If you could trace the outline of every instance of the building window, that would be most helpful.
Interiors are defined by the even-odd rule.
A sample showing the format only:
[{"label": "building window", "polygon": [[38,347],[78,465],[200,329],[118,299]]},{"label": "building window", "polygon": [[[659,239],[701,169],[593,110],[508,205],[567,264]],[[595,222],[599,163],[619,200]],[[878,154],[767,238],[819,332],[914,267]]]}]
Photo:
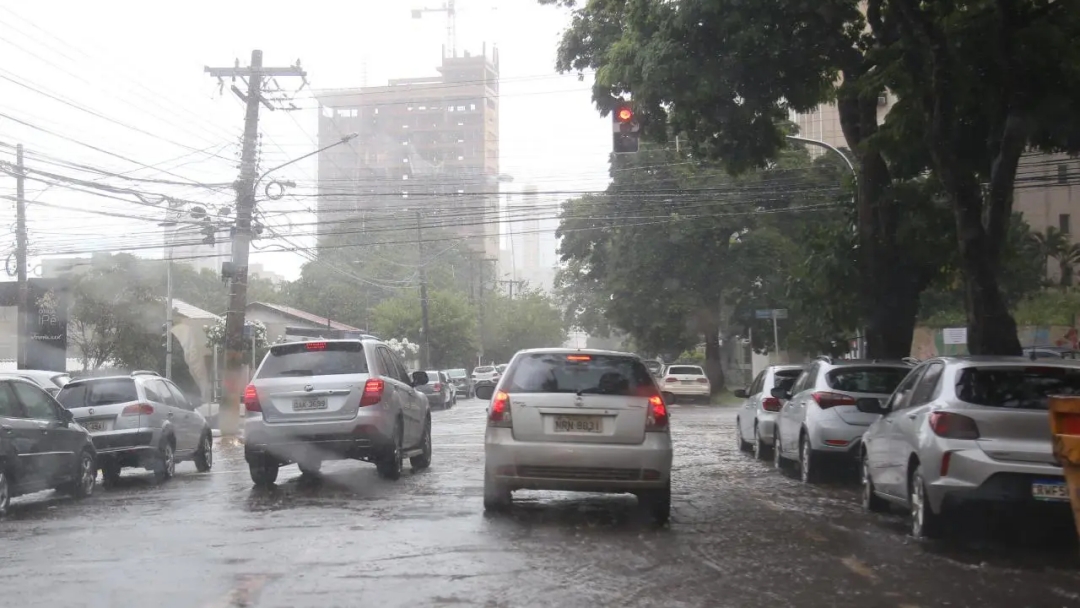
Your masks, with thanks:
[{"label": "building window", "polygon": [[408,106],[407,109],[407,111],[412,111],[414,108],[412,106]]},{"label": "building window", "polygon": [[464,126],[464,122],[463,121],[459,121],[457,124],[457,126]]},{"label": "building window", "polygon": [[410,128],[409,127],[409,125],[406,124],[401,127],[404,129]]},{"label": "building window", "polygon": [[420,106],[419,105],[418,110],[423,111],[427,109],[427,107],[425,106]]},{"label": "building window", "polygon": [[465,111],[465,106],[463,105],[461,106],[457,106],[457,111],[461,112]]},{"label": "building window", "polygon": [[408,174],[403,174],[402,179],[403,181],[407,181],[409,178]]},{"label": "building window", "polygon": [[464,156],[459,155],[457,158],[458,161],[462,161],[464,160]]},{"label": "building window", "polygon": [[373,114],[377,115],[379,114],[379,108],[374,108]]},{"label": "building window", "polygon": [[1070,214],[1059,214],[1059,231],[1065,235],[1071,234],[1071,221]]},{"label": "building window", "polygon": [[408,158],[404,158],[402,162],[404,163],[408,163],[409,161],[409,159]]},{"label": "building window", "polygon": [[447,106],[447,111],[449,112],[453,112],[454,110],[454,106]]},{"label": "building window", "polygon": [[474,103],[472,104],[470,104],[470,110],[475,111],[476,109],[476,104]]},{"label": "building window", "polygon": [[1068,181],[1068,164],[1059,164],[1057,167],[1057,180],[1058,184],[1066,184]]},{"label": "building window", "polygon": [[458,140],[457,138],[457,143],[464,143],[465,140],[463,138],[459,138]]}]

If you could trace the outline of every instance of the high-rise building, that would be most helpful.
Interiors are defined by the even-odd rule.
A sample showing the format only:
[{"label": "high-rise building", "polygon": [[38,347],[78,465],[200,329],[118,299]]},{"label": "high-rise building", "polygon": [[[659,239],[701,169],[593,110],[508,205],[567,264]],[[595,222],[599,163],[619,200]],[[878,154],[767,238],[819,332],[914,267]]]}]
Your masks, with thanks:
[{"label": "high-rise building", "polygon": [[500,255],[500,274],[502,280],[525,281],[530,288],[551,292],[555,276],[557,242],[555,237],[558,221],[551,202],[544,202],[535,186],[526,185],[518,192],[505,193],[506,200],[504,228],[506,237]]},{"label": "high-rise building", "polygon": [[329,146],[351,132],[359,135],[348,144],[333,147],[319,154],[317,213],[319,245],[343,233],[348,234],[390,212],[421,210],[438,225],[446,225],[463,237],[472,250],[491,258],[498,254],[499,121],[498,113],[499,65],[497,49],[489,56],[486,46],[480,55],[444,57],[435,77],[391,80],[388,85],[317,92],[320,107],[319,146]]}]

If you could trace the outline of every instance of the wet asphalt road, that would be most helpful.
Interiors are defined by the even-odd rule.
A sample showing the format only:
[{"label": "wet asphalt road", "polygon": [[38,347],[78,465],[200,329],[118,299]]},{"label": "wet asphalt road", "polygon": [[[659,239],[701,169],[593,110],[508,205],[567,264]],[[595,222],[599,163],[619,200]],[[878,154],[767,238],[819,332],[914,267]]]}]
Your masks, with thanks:
[{"label": "wet asphalt road", "polygon": [[180,464],[176,478],[158,487],[144,471],[127,472],[120,487],[106,492],[99,484],[93,498],[78,503],[49,492],[17,499],[7,520],[0,522],[0,605],[16,607],[148,607],[556,606],[777,607],[1080,606],[1080,562],[1069,516],[1040,518],[1041,525],[989,534],[982,529],[1003,523],[973,518],[948,541],[917,543],[904,535],[904,518],[863,514],[856,487],[839,482],[809,488],[738,451],[733,438],[735,408],[676,406],[671,414],[676,447],[672,524],[661,529],[638,518],[633,497],[519,492],[511,514],[485,518],[481,506],[484,402],[473,400],[434,415],[434,459],[432,469],[391,483],[377,478],[373,466],[354,462],[326,463],[320,480],[302,479],[295,466],[284,468],[274,491],[254,490],[239,449],[218,450],[213,472],[199,475],[191,463]]}]

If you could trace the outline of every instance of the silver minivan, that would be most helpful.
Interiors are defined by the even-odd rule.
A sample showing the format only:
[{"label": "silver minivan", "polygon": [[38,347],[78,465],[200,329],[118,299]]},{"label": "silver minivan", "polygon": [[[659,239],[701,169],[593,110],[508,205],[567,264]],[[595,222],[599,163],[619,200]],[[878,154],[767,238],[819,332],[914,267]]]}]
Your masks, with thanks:
[{"label": "silver minivan", "polygon": [[273,345],[264,358],[243,396],[246,412],[245,427],[245,454],[253,483],[262,486],[274,484],[281,465],[297,463],[303,474],[315,475],[326,460],[355,459],[375,463],[379,476],[395,480],[401,476],[403,458],[408,457],[414,470],[429,466],[431,459],[431,419],[428,399],[416,387],[428,384],[428,374],[422,371],[409,374],[399,357],[385,344],[377,339],[358,339],[297,342]]}]

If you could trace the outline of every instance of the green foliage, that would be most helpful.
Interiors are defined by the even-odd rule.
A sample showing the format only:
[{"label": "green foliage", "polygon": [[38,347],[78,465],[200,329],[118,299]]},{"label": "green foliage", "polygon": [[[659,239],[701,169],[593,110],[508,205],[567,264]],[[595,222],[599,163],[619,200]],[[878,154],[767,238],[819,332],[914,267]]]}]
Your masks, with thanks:
[{"label": "green foliage", "polygon": [[[462,293],[443,290],[429,290],[430,365],[439,369],[464,366],[475,359],[476,349],[476,313]],[[421,309],[419,296],[410,292],[383,301],[372,310],[373,327],[379,335],[388,338],[407,338],[410,342],[421,343]]]},{"label": "green foliage", "polygon": [[516,294],[513,299],[498,294],[485,299],[484,359],[498,363],[507,362],[519,350],[546,347],[559,347],[566,341],[566,327],[559,309],[551,299],[539,292],[525,289]]}]

